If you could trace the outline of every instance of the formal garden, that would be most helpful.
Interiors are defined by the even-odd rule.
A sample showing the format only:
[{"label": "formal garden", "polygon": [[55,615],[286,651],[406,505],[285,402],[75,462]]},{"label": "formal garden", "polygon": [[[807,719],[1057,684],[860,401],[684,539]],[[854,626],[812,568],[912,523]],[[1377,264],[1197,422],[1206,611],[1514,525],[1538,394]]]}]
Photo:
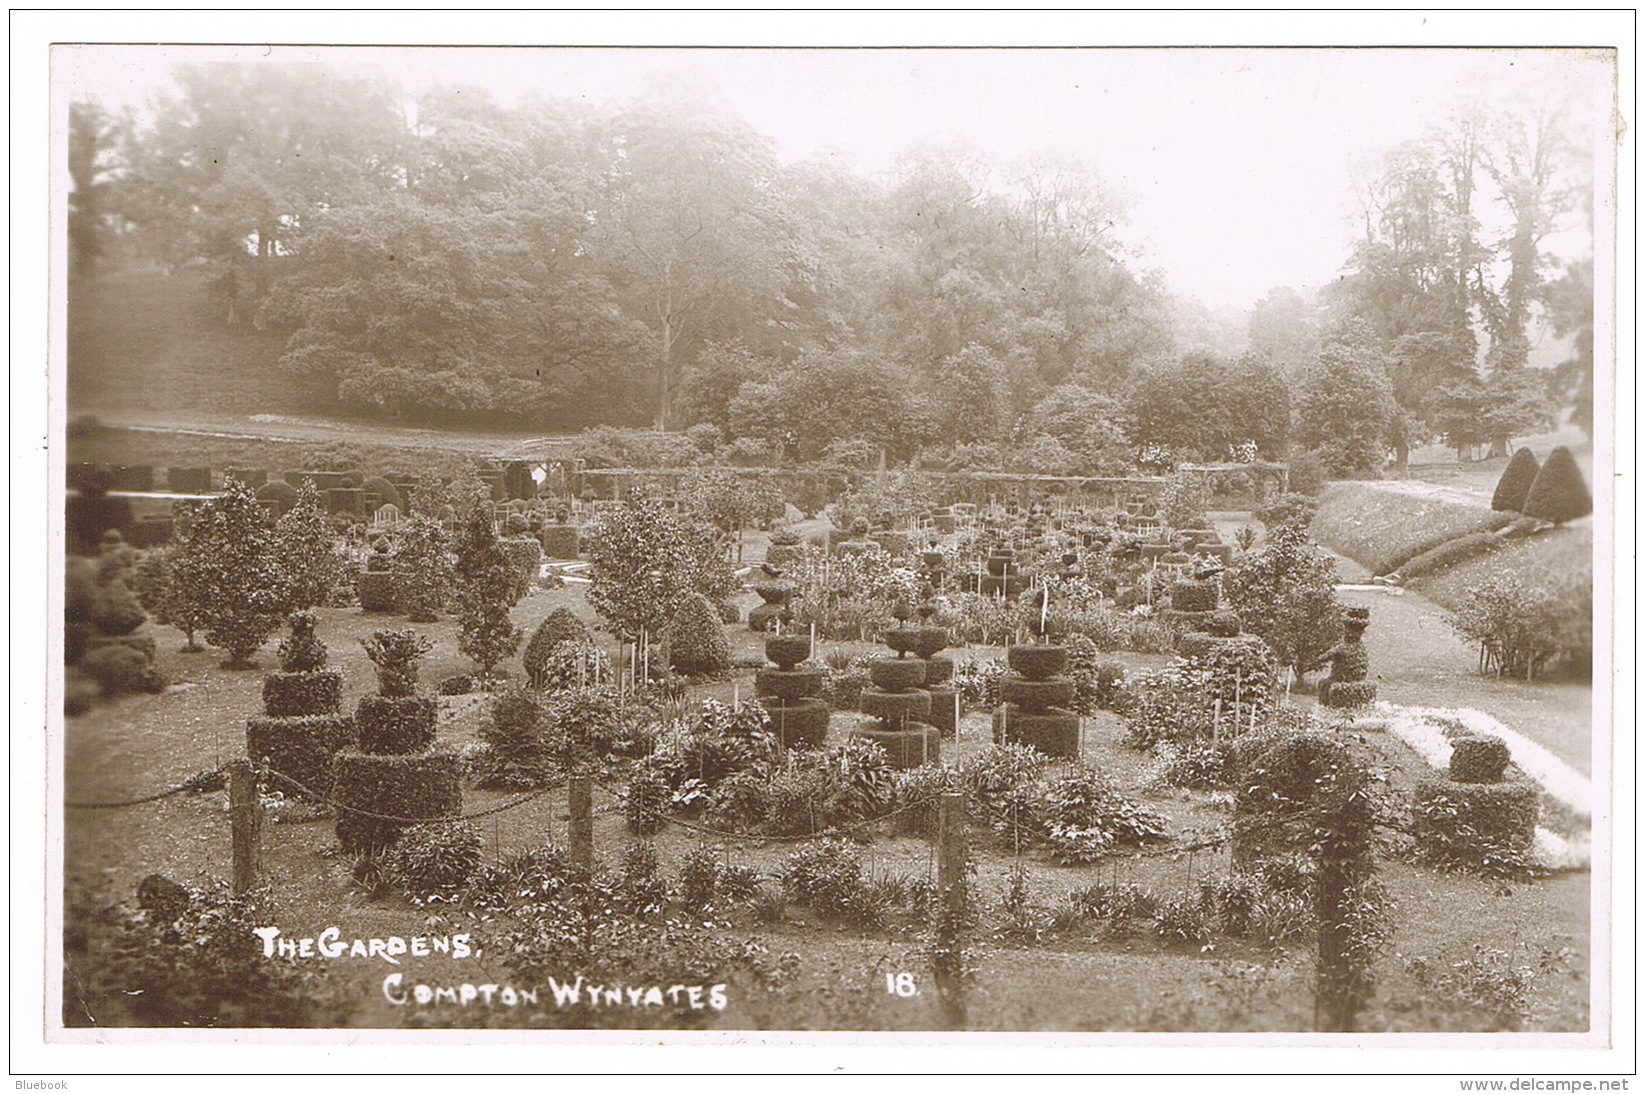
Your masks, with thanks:
[{"label": "formal garden", "polygon": [[505,464],[454,477],[351,471],[169,470],[170,514],[133,516],[153,470],[76,468],[65,604],[65,1025],[1414,1031],[1586,1029],[1590,950],[1588,725],[1574,706],[1557,742],[1492,717],[1497,688],[1577,690],[1591,647],[1590,604],[1531,587],[1507,567],[1472,585],[1446,620],[1443,641],[1477,659],[1440,701],[1399,659],[1431,635],[1378,633],[1419,574],[1555,538],[1587,510],[1581,474],[1562,450],[1509,463],[1492,507],[1403,558],[1365,567],[1314,542],[1315,512],[1341,503],[1268,485],[1244,509],[1218,508],[1210,472],[1065,483],[863,473],[822,504],[736,470],[597,482],[556,494]]}]

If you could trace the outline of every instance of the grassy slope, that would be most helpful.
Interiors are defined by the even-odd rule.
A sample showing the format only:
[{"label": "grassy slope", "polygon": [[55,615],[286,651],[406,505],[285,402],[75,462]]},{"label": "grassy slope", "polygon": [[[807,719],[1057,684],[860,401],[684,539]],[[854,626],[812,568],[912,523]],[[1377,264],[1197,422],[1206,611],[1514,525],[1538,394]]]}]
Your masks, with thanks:
[{"label": "grassy slope", "polygon": [[247,320],[231,327],[207,289],[206,275],[197,269],[184,269],[169,277],[151,270],[133,268],[74,282],[69,289],[66,381],[69,419],[85,414],[112,416],[196,416],[303,413],[317,409],[314,393],[301,390],[277,365],[285,340],[276,334],[256,331]]},{"label": "grassy slope", "polygon": [[1510,522],[1510,516],[1491,511],[1488,498],[1482,502],[1462,491],[1423,483],[1340,482],[1331,484],[1320,498],[1319,510],[1311,530],[1321,544],[1366,566],[1374,574],[1386,574],[1422,552],[1468,533],[1494,530]]}]

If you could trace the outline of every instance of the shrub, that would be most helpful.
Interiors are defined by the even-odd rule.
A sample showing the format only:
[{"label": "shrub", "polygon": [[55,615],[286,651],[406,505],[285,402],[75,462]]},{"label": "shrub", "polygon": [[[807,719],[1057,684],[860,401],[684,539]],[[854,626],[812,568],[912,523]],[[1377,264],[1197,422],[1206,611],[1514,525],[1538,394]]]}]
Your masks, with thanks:
[{"label": "shrub", "polygon": [[94,623],[103,634],[114,636],[130,634],[146,621],[146,616],[138,599],[121,578],[116,577],[99,583],[94,604]]},{"label": "shrub", "polygon": [[81,659],[78,666],[81,672],[95,682],[107,695],[116,696],[143,690],[147,680],[146,673],[150,666],[150,660],[138,651],[127,646],[107,646],[92,650]]},{"label": "shrub", "polygon": [[395,603],[406,612],[410,621],[416,623],[435,622],[451,597],[455,571],[448,533],[440,522],[420,513],[409,518],[402,527],[399,550],[394,555],[391,584]]},{"label": "shrub", "polygon": [[1254,515],[1267,528],[1271,529],[1283,524],[1297,524],[1305,528],[1312,522],[1318,505],[1317,499],[1307,493],[1297,492],[1287,492],[1279,494],[1254,511]]},{"label": "shrub", "polygon": [[260,502],[272,502],[276,511],[276,515],[283,515],[296,505],[299,496],[296,488],[284,481],[272,480],[257,488],[255,494],[256,500]]},{"label": "shrub", "polygon": [[1183,788],[1206,790],[1230,786],[1233,775],[1232,751],[1229,745],[1194,741],[1172,752],[1166,764],[1164,778],[1169,785]]},{"label": "shrub", "polygon": [[1522,510],[1527,516],[1557,524],[1587,516],[1592,512],[1592,498],[1579,467],[1568,448],[1559,445],[1550,453],[1528,491]]},{"label": "shrub", "polygon": [[655,845],[646,841],[636,841],[628,844],[624,849],[617,888],[624,909],[629,915],[646,916],[662,911],[668,904],[668,885],[661,876],[659,858]]},{"label": "shrub", "polygon": [[507,558],[512,569],[515,581],[513,590],[515,602],[523,598],[535,584],[540,572],[543,556],[542,546],[536,538],[520,538],[512,537],[498,539],[498,546]]},{"label": "shrub", "polygon": [[1418,859],[1440,868],[1466,870],[1492,876],[1522,876],[1537,872],[1531,852],[1539,810],[1536,788],[1525,783],[1459,783],[1436,779],[1423,779],[1416,787],[1413,814]]},{"label": "shrub", "polygon": [[188,890],[182,906],[154,915],[127,906],[99,907],[85,892],[74,892],[68,900],[64,922],[64,1025],[72,1027],[216,1028],[225,1027],[324,1028],[345,1025],[356,1007],[355,996],[327,982],[327,962],[268,961],[255,930],[279,920],[275,910],[260,901],[236,899],[217,889]]},{"label": "shrub", "polygon": [[1510,759],[1510,753],[1507,744],[1497,736],[1480,735],[1456,738],[1452,742],[1452,752],[1449,764],[1449,775],[1455,782],[1480,784],[1501,782]]},{"label": "shrub", "polygon": [[592,637],[584,623],[567,607],[558,607],[548,614],[532,635],[522,657],[523,666],[533,687],[541,688],[545,686],[540,677],[549,654],[557,647],[569,643],[592,643]]},{"label": "shrub", "polygon": [[1522,447],[1514,453],[1498,482],[1493,494],[1491,508],[1496,511],[1513,512],[1523,511],[1530,490],[1540,470],[1540,465],[1529,448]]},{"label": "shrub", "polygon": [[1133,883],[1108,884],[1096,883],[1070,892],[1070,901],[1081,908],[1092,918],[1114,922],[1152,918],[1159,903],[1158,899],[1144,887]]},{"label": "shrub", "polygon": [[270,674],[264,678],[262,691],[265,713],[275,717],[331,714],[339,709],[342,696],[342,678],[339,672],[305,671]]},{"label": "shrub", "polygon": [[179,557],[173,569],[173,582],[178,595],[197,606],[206,641],[229,652],[229,667],[248,667],[253,654],[284,621],[291,604],[290,589],[276,539],[250,489],[233,482],[222,495],[192,507],[183,526]]},{"label": "shrub", "polygon": [[363,853],[390,845],[407,823],[380,817],[410,818],[412,822],[456,815],[461,808],[460,759],[455,753],[436,751],[398,755],[381,755],[346,751],[338,753],[335,760],[335,799],[346,804],[335,826],[344,853]]},{"label": "shrub", "polygon": [[408,628],[376,630],[369,638],[359,640],[375,667],[381,696],[402,697],[415,695],[418,670],[417,662],[434,647],[433,641]]},{"label": "shrub", "polygon": [[98,683],[77,668],[71,666],[66,672],[64,678],[64,716],[74,716],[89,711],[104,694],[103,689]]},{"label": "shrub", "polygon": [[324,644],[317,636],[318,615],[311,611],[293,612],[288,618],[291,634],[280,642],[278,652],[282,669],[288,674],[316,672],[324,668],[327,662],[328,652]]},{"label": "shrub", "polygon": [[531,686],[543,692],[552,692],[578,687],[590,687],[615,678],[607,655],[590,643],[567,643],[556,646],[534,666],[535,672],[527,678]]},{"label": "shrub", "polygon": [[438,708],[434,698],[411,695],[384,696],[364,696],[359,703],[355,718],[357,726],[359,747],[368,753],[402,754],[422,751],[432,744],[436,731]]},{"label": "shrub", "polygon": [[1287,486],[1289,491],[1308,497],[1316,497],[1322,492],[1330,477],[1323,458],[1316,451],[1304,450],[1293,455],[1290,460]]},{"label": "shrub", "polygon": [[480,830],[471,822],[464,821],[447,824],[414,825],[403,831],[393,847],[384,856],[383,867],[386,877],[415,900],[426,900],[432,897],[450,899],[473,879],[481,864],[482,840]]},{"label": "shrub", "polygon": [[439,682],[436,688],[438,695],[449,696],[470,694],[477,690],[476,680],[470,674],[458,674],[444,679]]},{"label": "shrub", "polygon": [[509,619],[509,610],[519,598],[516,569],[495,535],[491,519],[485,508],[476,506],[465,521],[457,549],[457,595],[460,632],[459,649],[475,661],[483,674],[490,674],[497,664],[515,652],[524,635]]},{"label": "shrub", "polygon": [[273,778],[271,786],[289,796],[330,796],[334,781],[334,756],[339,750],[355,744],[355,729],[352,719],[334,714],[319,714],[307,716],[254,717],[248,720],[246,746],[248,757],[266,763],[271,771],[286,778]]},{"label": "shrub", "polygon": [[360,481],[359,488],[366,493],[377,493],[380,497],[379,507],[383,505],[392,505],[403,512],[407,507],[403,501],[397,488],[383,476],[367,476]]},{"label": "shrub", "polygon": [[1199,893],[1200,903],[1221,933],[1236,938],[1248,937],[1252,932],[1256,907],[1266,891],[1262,878],[1252,875],[1234,874],[1215,879],[1201,880]]},{"label": "shrub", "polygon": [[1122,844],[1132,846],[1167,837],[1165,818],[1137,804],[1119,792],[1106,777],[1090,769],[1083,769],[1048,779],[1036,785],[1029,803],[1033,822],[1050,845],[1057,860],[1064,864],[1080,864],[1094,861]]},{"label": "shrub", "polygon": [[711,676],[726,673],[731,667],[730,643],[712,603],[701,594],[692,594],[685,598],[666,626],[662,636],[668,650],[669,662],[674,670],[688,676]]},{"label": "shrub", "polygon": [[711,912],[713,903],[718,895],[721,877],[721,865],[714,851],[706,847],[698,847],[687,851],[682,857],[677,892],[681,907],[692,914],[703,915]]},{"label": "shrub", "polygon": [[1336,599],[1336,564],[1331,555],[1309,542],[1305,531],[1296,524],[1285,524],[1273,529],[1263,547],[1242,557],[1228,573],[1224,584],[1230,607],[1238,614],[1245,629],[1263,639],[1275,651],[1281,665],[1296,667],[1308,663],[1336,643],[1341,632],[1341,611]]},{"label": "shrub", "polygon": [[635,835],[648,836],[660,831],[667,825],[667,809],[671,800],[671,789],[667,777],[654,766],[641,763],[632,767],[624,796],[624,811],[627,829]]},{"label": "shrub", "polygon": [[857,922],[873,918],[874,909],[864,882],[860,856],[850,845],[838,840],[827,840],[823,844],[794,853],[789,858],[782,878],[785,894],[793,903],[811,906],[822,918]]},{"label": "shrub", "polygon": [[273,531],[274,548],[281,560],[290,603],[293,607],[308,608],[326,603],[344,571],[344,557],[335,543],[320,497],[312,482],[305,481],[298,492],[296,503],[278,518]]},{"label": "shrub", "polygon": [[1550,587],[1521,578],[1513,569],[1503,569],[1468,587],[1450,624],[1465,640],[1482,648],[1482,667],[1495,667],[1498,674],[1523,675],[1529,680],[1539,665],[1571,649],[1561,645],[1560,638],[1573,633],[1563,625],[1563,607]]},{"label": "shrub", "polygon": [[1172,474],[1158,500],[1159,515],[1166,525],[1175,529],[1203,527],[1212,498],[1211,487],[1207,476],[1186,472],[1177,472]]},{"label": "shrub", "polygon": [[1153,912],[1156,935],[1169,944],[1203,945],[1210,939],[1213,927],[1213,919],[1199,893],[1190,893],[1160,900]]},{"label": "shrub", "polygon": [[565,756],[567,742],[563,733],[546,723],[546,713],[540,697],[528,689],[510,686],[498,693],[490,700],[487,720],[480,727],[479,737],[489,748],[478,784],[483,787],[505,789],[524,789],[542,786],[551,776],[555,760]]}]

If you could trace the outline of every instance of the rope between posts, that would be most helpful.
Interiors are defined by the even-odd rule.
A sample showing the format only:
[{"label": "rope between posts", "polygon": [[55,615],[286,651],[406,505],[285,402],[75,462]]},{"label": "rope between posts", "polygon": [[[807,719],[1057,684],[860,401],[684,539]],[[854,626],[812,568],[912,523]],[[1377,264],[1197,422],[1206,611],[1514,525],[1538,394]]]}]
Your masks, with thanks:
[{"label": "rope between posts", "polygon": [[500,813],[546,795],[554,788],[546,787],[526,794],[496,806],[466,814],[452,814],[434,817],[405,817],[378,813],[343,804],[304,785],[291,777],[269,768],[259,768],[259,773],[294,787],[318,801],[350,814],[389,822],[409,824],[449,824],[486,817]]},{"label": "rope between posts", "polygon": [[149,803],[165,799],[187,791],[215,789],[210,784],[226,773],[226,767],[221,766],[213,770],[199,772],[191,776],[182,783],[147,797],[111,802],[85,802],[65,801],[65,808],[80,809],[101,809],[122,808]]}]

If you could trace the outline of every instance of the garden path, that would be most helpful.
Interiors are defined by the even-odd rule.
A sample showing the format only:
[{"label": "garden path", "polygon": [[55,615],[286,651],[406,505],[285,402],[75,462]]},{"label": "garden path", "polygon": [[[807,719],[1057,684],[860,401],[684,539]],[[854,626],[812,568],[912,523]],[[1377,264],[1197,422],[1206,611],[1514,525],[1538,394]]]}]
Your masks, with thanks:
[{"label": "garden path", "polygon": [[[1480,675],[1477,651],[1462,641],[1450,627],[1448,611],[1411,590],[1364,587],[1339,590],[1339,598],[1347,605],[1368,607],[1372,622],[1364,637],[1380,699],[1404,705],[1481,710],[1537,742],[1584,775],[1592,777],[1596,741],[1591,689],[1587,684],[1540,680],[1531,684]],[[1337,556],[1339,574],[1344,584],[1359,585],[1369,581],[1370,573],[1353,560]],[[1608,732],[1598,734],[1599,747],[1607,747]]]}]

